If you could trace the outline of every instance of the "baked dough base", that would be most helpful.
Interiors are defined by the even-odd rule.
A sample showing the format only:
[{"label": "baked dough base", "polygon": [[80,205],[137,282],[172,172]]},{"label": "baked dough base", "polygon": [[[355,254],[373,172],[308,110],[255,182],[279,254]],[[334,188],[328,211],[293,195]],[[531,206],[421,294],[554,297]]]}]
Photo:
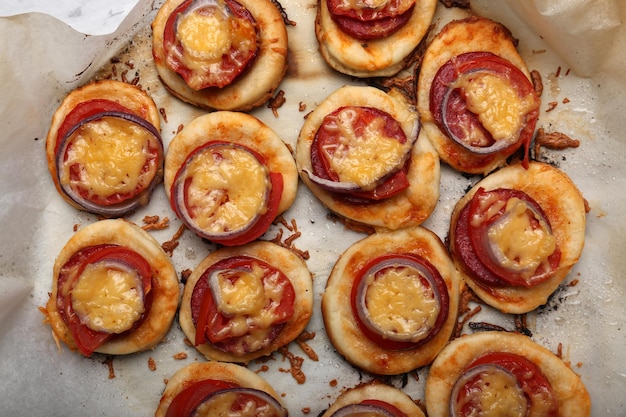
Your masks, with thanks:
[{"label": "baked dough base", "polygon": [[158,109],[151,97],[138,87],[124,82],[113,80],[100,80],[80,87],[70,92],[64,99],[53,115],[46,140],[46,154],[48,169],[57,190],[64,200],[74,207],[80,210],[85,210],[65,194],[58,180],[55,149],[57,145],[57,139],[58,131],[68,114],[80,103],[96,99],[104,99],[116,102],[132,111],[153,125],[160,132],[160,117]]},{"label": "baked dough base", "polygon": [[507,158],[517,150],[505,150],[488,155],[477,155],[467,150],[449,138],[435,123],[433,115],[430,110],[430,93],[433,80],[440,67],[452,58],[463,53],[477,51],[487,51],[506,59],[521,70],[530,80],[530,75],[526,65],[516,49],[514,38],[508,29],[501,24],[483,17],[471,17],[450,22],[436,35],[427,48],[423,58],[418,79],[417,92],[417,107],[423,124],[423,128],[443,161],[458,171],[474,174],[486,174],[505,164]]},{"label": "baked dough base", "polygon": [[186,102],[197,106],[214,110],[229,110],[246,111],[263,104],[269,99],[284,77],[287,67],[288,36],[284,21],[277,8],[270,0],[238,0],[239,3],[248,9],[257,22],[260,35],[259,52],[253,65],[245,75],[229,86],[222,88],[209,88],[198,91],[191,89],[180,75],[170,69],[166,63],[163,41],[165,25],[170,15],[185,0],[167,0],[161,7],[152,24],[153,45],[152,47],[154,60],[160,79],[171,94]]},{"label": "baked dough base", "polygon": [[332,19],[325,0],[319,0],[318,5],[315,29],[321,55],[332,68],[342,73],[360,78],[392,76],[403,70],[412,51],[419,45],[431,24],[437,5],[437,0],[417,0],[410,20],[401,28],[390,36],[380,39],[367,41],[356,39],[345,33],[336,25]]},{"label": "baked dough base", "polygon": [[294,314],[277,337],[266,348],[240,356],[218,349],[209,344],[200,345],[195,348],[208,359],[227,362],[246,363],[259,357],[266,356],[295,339],[305,328],[312,314],[313,302],[312,276],[303,260],[290,250],[266,241],[258,241],[239,247],[224,247],[210,254],[200,262],[189,277],[184,289],[179,314],[179,320],[182,330],[190,341],[195,341],[196,332],[191,313],[191,297],[195,286],[199,278],[210,266],[223,259],[235,256],[250,256],[262,260],[279,269],[290,279],[296,294],[294,305]]},{"label": "baked dough base", "polygon": [[283,190],[278,210],[278,214],[287,210],[295,201],[298,184],[298,175],[294,159],[289,149],[278,135],[261,121],[253,116],[244,113],[225,111],[220,111],[202,115],[188,123],[172,140],[168,147],[165,159],[164,183],[166,193],[169,200],[172,186],[179,168],[184,164],[189,154],[198,147],[208,142],[218,140],[242,145],[254,150],[263,156],[268,167],[271,172],[281,173],[283,177]]},{"label": "baked dough base", "polygon": [[[414,227],[391,232],[375,233],[353,244],[341,255],[331,271],[322,300],[322,314],[327,334],[331,342],[338,352],[354,365],[373,374],[386,375],[395,375],[407,372],[429,364],[448,341],[456,325],[459,297],[459,279],[446,249],[442,242],[433,232],[421,227]],[[392,351],[384,349],[368,339],[361,331],[354,316],[350,302],[351,292],[356,275],[371,259],[388,254],[412,253],[420,256],[427,260],[437,269],[447,285],[449,297],[449,305],[448,318],[437,335],[423,345],[413,349],[398,351]]]},{"label": "baked dough base", "polygon": [[514,333],[491,331],[462,336],[454,340],[442,350],[431,366],[426,382],[425,391],[425,400],[427,411],[429,417],[449,417],[449,404],[451,392],[454,384],[464,369],[476,358],[488,352],[506,352],[515,354],[525,357],[538,365],[544,375],[552,386],[559,400],[559,417],[588,417],[590,413],[590,397],[579,376],[575,374],[569,366],[546,348],[536,343],[526,336]]},{"label": "baked dough base", "polygon": [[218,380],[237,384],[242,387],[256,389],[265,392],[275,398],[278,402],[282,404],[280,397],[269,383],[252,371],[239,365],[227,363],[211,362],[205,362],[203,363],[193,363],[186,366],[177,371],[168,381],[155,413],[155,417],[165,417],[169,406],[177,395],[186,388],[194,383],[205,380]]},{"label": "baked dough base", "polygon": [[343,106],[365,106],[374,107],[387,112],[399,122],[408,139],[415,136],[414,132],[417,115],[404,96],[396,90],[386,93],[374,87],[356,86],[346,86],[337,90],[327,97],[314,111],[309,114],[302,127],[296,145],[296,162],[300,178],[316,197],[330,210],[342,217],[362,225],[366,225],[378,230],[395,230],[403,227],[416,226],[424,222],[434,210],[439,198],[440,170],[439,157],[426,136],[421,131],[412,149],[410,167],[408,171],[409,188],[389,198],[369,204],[351,204],[336,198],[330,193],[312,182],[303,170],[311,170],[311,146],[316,134],[326,115]]},{"label": "baked dough base", "polygon": [[121,336],[117,336],[101,345],[95,352],[113,355],[129,354],[153,348],[164,338],[170,328],[177,310],[180,296],[178,277],[169,257],[162,249],[158,242],[148,233],[137,225],[121,219],[99,221],[84,227],[74,234],[60,252],[54,264],[52,290],[46,309],[48,320],[55,336],[73,350],[77,349],[71,332],[61,317],[56,305],[58,276],[61,268],[77,251],[90,246],[105,244],[114,244],[127,247],[137,252],[151,265],[153,272],[152,290],[153,300],[149,314],[137,328]]},{"label": "baked dough base", "polygon": [[[586,218],[585,201],[577,187],[565,173],[549,165],[538,162],[531,162],[527,171],[519,163],[501,169],[489,175],[478,183],[456,204],[451,217],[450,232],[451,252],[456,266],[465,282],[484,302],[505,313],[521,314],[528,312],[545,303],[550,295],[557,289],[581,255],[584,244]],[[455,255],[454,240],[454,231],[461,210],[471,199],[479,187],[483,187],[487,191],[498,188],[510,188],[523,191],[533,198],[543,209],[549,221],[558,246],[561,251],[561,258],[555,274],[545,281],[533,287],[507,287],[488,289],[477,284]]]}]

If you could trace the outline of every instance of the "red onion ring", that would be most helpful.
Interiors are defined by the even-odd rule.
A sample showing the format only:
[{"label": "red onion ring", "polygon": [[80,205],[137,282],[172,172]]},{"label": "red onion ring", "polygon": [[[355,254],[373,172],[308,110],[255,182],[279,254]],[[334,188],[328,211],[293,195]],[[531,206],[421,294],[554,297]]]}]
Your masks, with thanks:
[{"label": "red onion ring", "polygon": [[335,411],[330,417],[353,417],[364,415],[375,417],[397,417],[393,414],[385,409],[372,404],[366,404],[360,403],[358,404],[350,404],[342,407]]},{"label": "red onion ring", "polygon": [[224,395],[233,394],[244,395],[253,397],[255,402],[259,400],[269,406],[273,414],[269,414],[269,410],[264,410],[267,414],[262,415],[270,415],[273,417],[287,417],[289,412],[281,405],[279,401],[269,394],[261,390],[250,388],[238,387],[236,388],[229,388],[216,391],[204,398],[200,404],[191,411],[190,415],[192,415],[205,403],[209,401],[214,401],[218,402],[222,401],[219,397]]},{"label": "red onion ring", "polygon": [[61,173],[65,155],[70,142],[69,138],[73,135],[74,132],[87,123],[107,117],[116,117],[130,122],[146,130],[156,139],[159,146],[157,158],[158,164],[157,172],[162,170],[163,158],[163,145],[161,136],[156,127],[146,120],[134,114],[114,111],[104,111],[85,118],[69,129],[65,135],[61,138],[56,158],[57,181],[61,184],[61,188],[65,195],[85,210],[89,212],[107,217],[122,217],[141,206],[146,204],[149,197],[157,183],[161,180],[157,174],[151,181],[148,187],[138,194],[119,203],[108,205],[101,205],[84,198],[74,191],[69,184],[62,184],[61,179]]}]

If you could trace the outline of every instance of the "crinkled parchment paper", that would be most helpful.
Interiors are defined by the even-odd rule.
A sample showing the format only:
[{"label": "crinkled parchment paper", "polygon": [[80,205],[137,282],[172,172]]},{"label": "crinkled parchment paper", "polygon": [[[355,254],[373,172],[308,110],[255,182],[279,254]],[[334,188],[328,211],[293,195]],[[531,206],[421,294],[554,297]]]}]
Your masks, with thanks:
[{"label": "crinkled parchment paper", "polygon": [[[180,125],[203,113],[171,97],[160,85],[150,59],[150,23],[160,2],[140,1],[111,35],[83,35],[53,17],[35,13],[0,19],[0,37],[4,39],[0,63],[0,171],[2,178],[0,185],[0,416],[152,416],[167,378],[184,365],[203,359],[184,343],[182,331],[175,323],[165,341],[152,351],[109,360],[115,377],[110,379],[105,355],[88,359],[55,344],[38,308],[47,302],[54,259],[75,228],[94,222],[96,217],[72,209],[57,195],[46,168],[44,144],[50,118],[65,93],[92,78],[104,66],[110,71],[110,58],[121,54],[118,70],[128,69],[128,80],[138,75],[140,84],[168,114],[162,131],[166,147]],[[622,1],[512,1],[472,0],[473,12],[504,22],[520,40],[519,47],[530,68],[542,73],[544,88],[540,125],[549,131],[556,130],[580,140],[580,148],[557,151],[542,150],[540,159],[557,165],[572,177],[590,204],[584,254],[566,282],[546,306],[527,316],[534,340],[556,352],[561,344],[563,357],[582,378],[592,395],[592,416],[626,416],[626,309],[625,180],[626,139],[624,54],[624,6]],[[307,329],[317,335],[309,343],[320,359],[313,362],[296,344],[289,345],[289,352],[304,359],[302,370],[308,379],[301,385],[287,372],[291,363],[278,353],[264,363],[250,364],[280,392],[292,415],[319,415],[343,389],[373,378],[354,369],[335,353],[324,333],[319,304],[327,276],[340,253],[362,236],[327,218],[326,212],[302,185],[294,206],[284,215],[287,220],[295,219],[302,235],[293,241],[296,247],[309,253],[308,265],[314,275],[315,314]],[[290,48],[290,69],[281,86],[287,100],[276,116],[265,106],[252,112],[293,146],[305,114],[339,86],[359,82],[332,72],[321,60],[313,33],[316,0],[281,2],[295,26],[289,26]],[[443,166],[440,201],[431,218],[424,225],[445,239],[451,209],[467,188],[479,179],[465,177]],[[193,267],[214,248],[186,232],[172,258],[178,271]],[[170,228],[152,233],[160,243],[171,238],[179,225],[159,188],[149,206],[129,218],[140,224],[145,214],[171,218]],[[422,402],[427,368],[410,374],[384,379]],[[485,308],[473,321],[489,321],[513,330],[514,320]],[[440,7],[435,18],[439,28],[451,18],[464,16],[467,12]],[[295,233],[278,224],[263,237],[271,240],[281,229],[286,237]],[[157,370],[149,370],[148,359],[153,358]],[[188,356],[184,359],[173,358],[181,352]]]}]

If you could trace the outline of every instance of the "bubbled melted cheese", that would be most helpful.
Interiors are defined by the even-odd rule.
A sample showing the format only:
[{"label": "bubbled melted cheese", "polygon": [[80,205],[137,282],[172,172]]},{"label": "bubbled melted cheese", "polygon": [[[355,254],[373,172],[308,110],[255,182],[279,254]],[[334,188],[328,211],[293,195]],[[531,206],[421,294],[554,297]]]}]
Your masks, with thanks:
[{"label": "bubbled melted cheese", "polygon": [[256,159],[249,151],[235,147],[220,147],[216,149],[210,148],[194,157],[188,164],[186,169],[187,177],[191,179],[186,195],[186,203],[192,213],[197,226],[204,231],[214,234],[238,231],[245,228],[259,215],[264,213],[267,208],[266,200],[270,184],[267,168]]},{"label": "bubbled melted cheese", "polygon": [[387,268],[383,274],[377,274],[376,279],[370,276],[365,299],[370,318],[383,332],[410,336],[414,339],[419,340],[433,328],[440,309],[440,305],[433,292],[432,288],[424,284],[418,271],[410,267]]},{"label": "bubbled melted cheese", "polygon": [[368,125],[360,135],[355,131],[354,125],[357,115],[355,111],[348,108],[342,110],[338,113],[334,123],[324,125],[325,130],[339,130],[339,143],[324,150],[327,158],[333,171],[337,174],[341,182],[354,183],[364,189],[372,189],[381,178],[393,171],[403,162],[409,145],[400,143],[396,138],[384,136],[384,119],[378,118]]},{"label": "bubbled melted cheese", "polygon": [[202,13],[195,12],[187,13],[180,15],[177,27],[177,36],[186,53],[183,57],[183,62],[188,68],[193,69],[201,68],[204,61],[212,61],[221,60],[222,56],[230,51],[231,45],[231,40],[228,16],[217,7],[206,8]]},{"label": "bubbled melted cheese", "polygon": [[505,268],[521,271],[527,271],[527,275],[532,275],[540,265],[544,263],[556,248],[556,239],[545,222],[536,218],[526,202],[517,198],[510,198],[506,204],[505,211],[500,220],[495,222],[488,230],[488,237],[496,253],[496,257]]},{"label": "bubbled melted cheese", "polygon": [[276,319],[275,309],[280,304],[285,288],[278,280],[278,273],[274,273],[265,277],[265,270],[253,263],[251,271],[237,271],[237,279],[233,281],[229,277],[230,272],[219,272],[212,275],[210,279],[216,280],[216,285],[212,286],[216,300],[218,311],[230,318],[228,327],[226,331],[233,337],[243,336],[247,334],[251,334],[250,342],[256,341],[261,342],[269,332]]},{"label": "bubbled melted cheese", "polygon": [[[257,403],[253,397],[244,402],[241,401],[241,395],[236,392],[225,392],[213,396],[208,400],[202,403],[198,408],[194,415],[196,417],[218,417],[222,416],[245,417],[271,417],[275,416],[275,409],[267,405],[266,403],[257,405]],[[237,409],[236,413],[233,409]]]},{"label": "bubbled melted cheese", "polygon": [[[132,193],[139,187],[146,186],[140,182],[147,180],[142,173],[148,160],[149,152],[149,145],[152,140],[151,134],[144,129],[117,117],[108,117],[86,123],[73,134],[66,156],[61,174],[61,185],[73,184],[83,189],[89,190],[91,194],[105,197],[120,194]],[[71,166],[80,166],[80,173],[78,177],[69,174]]]},{"label": "bubbled melted cheese", "polygon": [[524,97],[520,97],[517,91],[507,79],[488,72],[476,72],[461,75],[453,84],[452,88],[462,88],[468,109],[477,115],[484,128],[488,131],[496,141],[517,137],[525,122],[525,115],[539,105],[533,93]]},{"label": "bubbled melted cheese", "polygon": [[89,264],[78,279],[71,293],[72,306],[82,323],[92,330],[118,334],[130,329],[144,312],[144,303],[140,277],[137,272],[120,264],[102,263]]},{"label": "bubbled melted cheese", "polygon": [[[476,389],[471,390],[469,395],[465,399],[466,402],[471,402],[480,406],[480,413],[476,415],[490,416],[523,417],[527,415],[527,400],[523,393],[519,388],[515,377],[507,372],[496,370],[481,372],[480,379],[477,383]],[[458,409],[463,409],[463,404],[459,404]]]}]

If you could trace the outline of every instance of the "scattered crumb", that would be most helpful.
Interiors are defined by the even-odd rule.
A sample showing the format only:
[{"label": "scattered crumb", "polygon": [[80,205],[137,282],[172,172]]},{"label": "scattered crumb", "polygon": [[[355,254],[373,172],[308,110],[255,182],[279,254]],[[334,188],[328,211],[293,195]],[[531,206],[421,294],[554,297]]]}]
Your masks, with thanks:
[{"label": "scattered crumb", "polygon": [[148,360],[148,368],[152,371],[156,371],[156,369],[157,369],[155,360],[151,357],[149,357]]}]

